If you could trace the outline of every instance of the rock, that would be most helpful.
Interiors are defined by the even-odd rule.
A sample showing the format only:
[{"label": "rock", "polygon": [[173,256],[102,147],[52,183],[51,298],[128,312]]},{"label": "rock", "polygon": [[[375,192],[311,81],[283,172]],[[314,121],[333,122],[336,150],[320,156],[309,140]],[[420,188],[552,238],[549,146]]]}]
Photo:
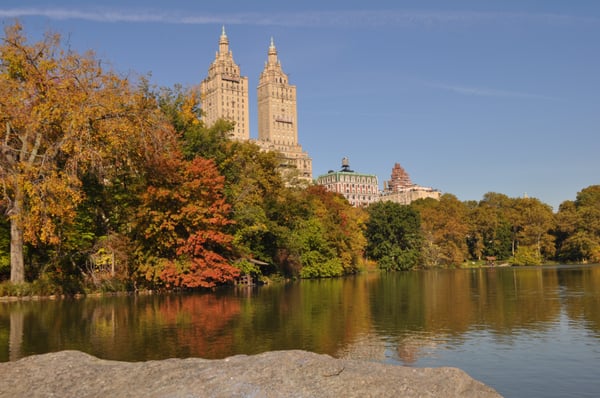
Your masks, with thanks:
[{"label": "rock", "polygon": [[103,360],[78,351],[65,351],[26,357],[14,362],[0,363],[0,397],[238,397],[341,397],[364,396],[431,397],[500,397],[496,391],[455,368],[414,368],[355,360],[336,359],[329,356],[296,350],[268,352],[252,356],[240,355],[220,360],[208,360],[195,358],[140,362],[124,362]]}]

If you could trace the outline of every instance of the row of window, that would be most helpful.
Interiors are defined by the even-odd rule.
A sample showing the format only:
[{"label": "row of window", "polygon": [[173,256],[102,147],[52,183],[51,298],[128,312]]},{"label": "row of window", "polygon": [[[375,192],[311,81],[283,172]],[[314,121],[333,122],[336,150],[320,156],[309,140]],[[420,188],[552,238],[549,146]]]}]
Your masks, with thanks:
[{"label": "row of window", "polygon": [[358,199],[359,200],[371,202],[375,200],[378,197],[374,197],[370,195],[366,196],[362,195],[364,196],[350,195],[352,196],[344,196],[349,200],[354,200]]},{"label": "row of window", "polygon": [[337,192],[354,193],[375,193],[379,190],[371,187],[367,188],[362,187],[354,188],[356,187],[349,188],[351,187],[345,187],[343,188],[338,188]]},{"label": "row of window", "polygon": [[[236,108],[242,108],[244,107],[243,100],[242,103],[236,103],[235,101],[231,101],[231,107]],[[229,105],[229,101],[226,101],[222,100],[221,103],[222,107],[225,107],[225,104]]]},{"label": "row of window", "polygon": [[225,90],[226,89],[221,88],[221,95],[223,95],[226,93],[224,92],[231,93],[232,93],[237,96],[243,98],[241,99],[245,98],[245,92],[242,90],[235,90],[229,89],[229,88]]},{"label": "row of window", "polygon": [[[326,189],[333,192],[344,193],[350,194],[351,193],[357,193],[374,194],[379,192],[378,187],[376,186],[363,186],[351,184],[337,185],[328,184],[324,185]],[[322,181],[319,182],[319,184],[323,185]]]},{"label": "row of window", "polygon": [[356,176],[344,175],[342,174],[337,180],[337,175],[333,175],[327,176],[322,179],[323,182],[330,183],[343,182],[358,183],[374,185],[378,185],[376,178],[367,177],[361,176]]}]

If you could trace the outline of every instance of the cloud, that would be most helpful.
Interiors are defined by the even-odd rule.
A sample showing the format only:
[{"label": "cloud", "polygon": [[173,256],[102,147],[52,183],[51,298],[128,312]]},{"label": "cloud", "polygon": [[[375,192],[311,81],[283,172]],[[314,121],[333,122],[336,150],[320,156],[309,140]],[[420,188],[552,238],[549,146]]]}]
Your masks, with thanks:
[{"label": "cloud", "polygon": [[474,87],[431,83],[427,83],[428,86],[453,92],[458,94],[476,96],[497,97],[531,99],[554,100],[558,100],[558,98],[544,95],[516,91],[493,89],[482,87]]},{"label": "cloud", "polygon": [[237,13],[215,14],[195,14],[184,11],[166,11],[158,9],[79,9],[31,7],[27,8],[0,8],[0,17],[9,18],[34,17],[43,17],[58,20],[84,20],[96,22],[114,23],[119,22],[185,24],[208,24],[223,23],[227,24],[306,27],[333,26],[339,27],[374,26],[415,26],[430,27],[451,24],[523,23],[536,22],[553,25],[566,25],[599,22],[598,18],[551,14],[501,13],[497,12],[443,11],[385,10],[306,11],[283,13]]},{"label": "cloud", "polygon": [[[109,23],[122,22],[155,23],[185,23],[186,17],[169,14],[164,12],[132,10],[82,10],[58,8],[24,8],[0,9],[0,17],[9,18],[34,17],[43,17],[56,20],[83,20],[97,22],[105,22]],[[218,23],[221,19],[209,16],[203,17],[195,17],[195,23],[202,24]]]}]

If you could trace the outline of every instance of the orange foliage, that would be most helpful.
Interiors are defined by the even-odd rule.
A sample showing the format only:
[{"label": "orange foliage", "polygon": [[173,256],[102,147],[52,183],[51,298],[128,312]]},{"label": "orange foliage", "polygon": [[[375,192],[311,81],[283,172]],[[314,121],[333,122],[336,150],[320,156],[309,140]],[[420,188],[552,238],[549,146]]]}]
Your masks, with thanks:
[{"label": "orange foliage", "polygon": [[147,250],[154,251],[157,256],[165,260],[161,262],[162,270],[156,270],[158,278],[169,286],[194,288],[199,287],[211,287],[234,280],[239,274],[239,270],[229,264],[225,256],[231,248],[232,236],[224,232],[224,228],[233,222],[228,218],[231,206],[226,203],[222,193],[224,179],[219,173],[213,161],[201,158],[196,158],[190,162],[178,159],[179,165],[175,175],[164,178],[160,187],[151,186],[142,197],[143,202],[139,212],[139,219],[143,225],[144,238],[148,244]]}]

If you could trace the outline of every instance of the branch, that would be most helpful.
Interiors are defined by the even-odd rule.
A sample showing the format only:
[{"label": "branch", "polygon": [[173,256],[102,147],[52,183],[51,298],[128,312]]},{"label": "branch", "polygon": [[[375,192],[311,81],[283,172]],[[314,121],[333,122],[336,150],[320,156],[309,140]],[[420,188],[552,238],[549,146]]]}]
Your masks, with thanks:
[{"label": "branch", "polygon": [[42,133],[38,132],[36,135],[36,138],[35,143],[33,149],[32,149],[28,160],[28,164],[33,165],[41,144],[42,137]]}]

